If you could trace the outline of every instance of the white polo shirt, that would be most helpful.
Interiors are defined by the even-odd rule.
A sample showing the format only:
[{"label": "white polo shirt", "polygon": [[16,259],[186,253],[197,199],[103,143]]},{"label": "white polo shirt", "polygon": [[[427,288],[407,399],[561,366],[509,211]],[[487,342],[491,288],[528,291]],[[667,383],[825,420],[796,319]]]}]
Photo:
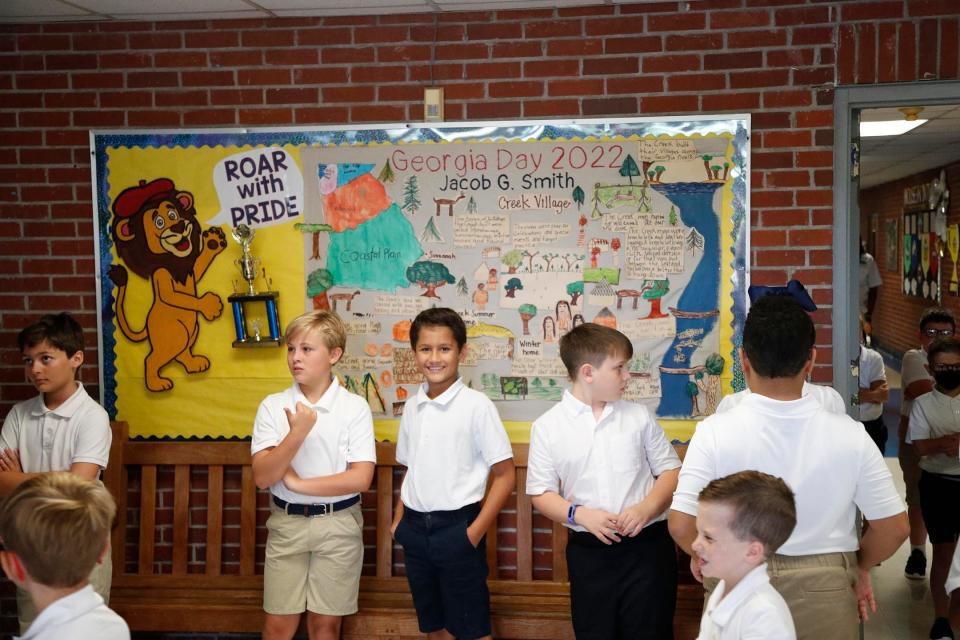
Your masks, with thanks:
[{"label": "white polo shirt", "polygon": [[794,556],[858,550],[856,507],[868,521],[891,517],[906,510],[894,486],[890,473],[877,448],[860,423],[847,416],[827,412],[811,395],[792,401],[779,401],[754,393],[729,412],[711,415],[699,425],[687,450],[671,509],[696,516],[699,491],[710,481],[743,470],[756,470],[781,477],[795,493],[798,523],[787,542],[777,551],[781,554]]},{"label": "white polo shirt", "polygon": [[[294,412],[298,401],[317,411],[317,420],[291,461],[292,468],[302,479],[332,475],[345,471],[350,462],[377,462],[371,410],[365,400],[341,387],[337,378],[333,377],[331,385],[316,403],[309,402],[295,383],[285,391],[268,396],[260,405],[255,419],[251,449],[252,454],[280,444],[290,430],[284,407]],[[282,479],[271,487],[271,493],[288,502],[306,504],[337,501],[353,497],[356,493],[334,496],[315,496],[296,493],[285,486]]]},{"label": "white polo shirt", "polygon": [[[906,441],[912,444],[917,440],[925,440],[960,433],[960,397],[951,397],[934,388],[931,392],[922,395],[915,399],[911,413]],[[939,453],[921,457],[919,464],[920,468],[928,472],[943,475],[960,476],[960,458]]]},{"label": "white polo shirt", "polygon": [[[658,423],[653,418],[645,406],[621,400],[606,404],[598,421],[594,417],[592,408],[565,390],[562,400],[533,423],[528,458],[526,493],[533,496],[553,492],[574,503],[615,513],[640,502],[650,493],[657,476],[666,471],[680,467],[680,460]],[[563,524],[575,530],[585,532],[584,526]],[[650,522],[667,519],[665,512]]]},{"label": "white polo shirt", "polygon": [[[869,389],[872,383],[878,380],[886,381],[885,368],[882,357],[877,351],[861,345],[860,350],[859,377],[859,387]],[[883,403],[859,403],[859,416],[861,421],[875,420],[883,414]]]},{"label": "white polo shirt", "polygon": [[864,253],[860,255],[859,272],[859,295],[860,313],[866,313],[868,300],[869,289],[882,285],[882,279],[874,257],[868,253]]},{"label": "white polo shirt", "polygon": [[435,399],[428,398],[426,383],[421,385],[416,395],[406,401],[400,425],[396,451],[397,462],[408,467],[401,489],[401,499],[405,506],[419,512],[450,511],[483,500],[490,466],[513,457],[511,445],[499,416],[491,400],[480,392],[467,387],[459,379]]},{"label": "white polo shirt", "polygon": [[106,606],[102,597],[95,592],[91,586],[87,585],[81,589],[54,602],[39,613],[20,640],[130,640],[130,633],[126,622],[118,615]]},{"label": "white polo shirt", "polygon": [[752,640],[795,640],[796,635],[791,613],[784,599],[770,584],[767,572],[767,563],[756,567],[743,577],[733,590],[724,596],[726,589],[725,581],[721,580],[710,596],[702,617],[698,640],[739,640],[748,638]]},{"label": "white polo shirt", "polygon": [[0,431],[0,448],[18,449],[22,470],[26,473],[57,471],[68,471],[73,463],[79,462],[96,464],[103,468],[107,466],[112,436],[108,415],[104,409],[88,395],[82,384],[78,382],[78,388],[68,399],[55,409],[50,410],[45,407],[42,394],[17,404],[9,412]]},{"label": "white polo shirt", "polygon": [[[843,400],[839,393],[831,387],[811,383],[804,381],[800,397],[813,396],[828,412],[846,416],[846,408]],[[747,388],[741,391],[723,397],[716,409],[715,413],[726,412],[739,404],[752,392]]]},{"label": "white polo shirt", "polygon": [[[906,352],[903,356],[901,363],[901,388],[905,391],[909,385],[917,381],[928,380],[932,382],[933,378],[929,373],[926,368],[928,361],[926,352],[922,349],[913,349]],[[915,399],[908,399],[904,393],[901,404],[900,416],[909,416]]]}]

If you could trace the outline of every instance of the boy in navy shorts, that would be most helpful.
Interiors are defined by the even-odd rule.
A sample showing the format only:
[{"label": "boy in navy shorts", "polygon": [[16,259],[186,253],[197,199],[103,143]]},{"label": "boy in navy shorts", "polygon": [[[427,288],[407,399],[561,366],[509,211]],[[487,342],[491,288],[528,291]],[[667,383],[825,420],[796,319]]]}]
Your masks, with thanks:
[{"label": "boy in navy shorts", "polygon": [[[449,308],[434,308],[421,312],[411,324],[410,339],[418,369],[425,379],[417,394],[407,401],[402,415],[396,451],[397,462],[407,467],[392,528],[395,539],[404,547],[406,571],[421,631],[436,640],[491,638],[489,595],[486,580],[488,573],[484,535],[514,488],[515,480],[511,446],[493,403],[481,393],[467,387],[459,377],[458,366],[465,356],[466,326],[458,314]],[[488,476],[492,476],[489,492],[481,507]]]},{"label": "boy in navy shorts", "polygon": [[533,423],[530,445],[526,491],[541,514],[570,528],[566,554],[570,580],[573,627],[578,640],[671,639],[676,595],[676,551],[667,529],[666,511],[677,484],[680,461],[658,423],[643,405],[620,400],[630,376],[627,366],[633,352],[629,339],[618,331],[591,322],[577,326],[562,337],[559,346],[561,358],[573,383],[572,391],[565,391],[562,400]]}]

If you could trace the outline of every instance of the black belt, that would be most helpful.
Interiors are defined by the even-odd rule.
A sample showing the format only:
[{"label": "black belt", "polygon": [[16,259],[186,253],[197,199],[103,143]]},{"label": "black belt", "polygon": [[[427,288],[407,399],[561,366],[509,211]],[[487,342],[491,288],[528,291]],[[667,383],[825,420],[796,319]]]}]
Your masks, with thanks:
[{"label": "black belt", "polygon": [[286,501],[274,495],[272,501],[288,515],[298,515],[306,517],[311,517],[327,515],[350,507],[360,502],[360,496],[358,495],[337,502],[329,503],[310,504],[292,503]]}]

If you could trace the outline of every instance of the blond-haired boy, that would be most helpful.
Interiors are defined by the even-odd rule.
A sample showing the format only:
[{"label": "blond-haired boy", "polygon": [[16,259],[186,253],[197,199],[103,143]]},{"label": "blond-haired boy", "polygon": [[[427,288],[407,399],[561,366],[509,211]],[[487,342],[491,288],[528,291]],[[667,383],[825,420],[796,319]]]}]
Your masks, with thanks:
[{"label": "blond-haired boy", "polygon": [[661,428],[645,406],[621,400],[629,378],[627,364],[633,353],[631,342],[623,333],[592,322],[575,327],[561,338],[558,349],[574,385],[557,404],[533,423],[529,452],[526,491],[541,514],[570,528],[566,555],[570,579],[573,626],[577,639],[671,638],[676,595],[676,550],[667,530],[666,511],[677,483],[680,461]]},{"label": "blond-haired boy", "polygon": [[19,587],[28,592],[38,613],[21,640],[51,640],[69,638],[73,640],[130,640],[127,624],[105,605],[103,598],[94,591],[87,580],[94,566],[108,553],[108,537],[116,509],[113,499],[102,485],[66,472],[52,472],[30,478],[19,485],[4,503],[0,513],[0,532],[5,548],[0,554],[0,563],[7,576]]},{"label": "blond-haired boy", "polygon": [[286,327],[287,364],[294,381],[288,390],[268,396],[261,404],[255,420],[252,443],[254,480],[259,488],[270,488],[272,496],[264,569],[264,609],[266,614],[263,638],[288,640],[296,633],[302,613],[307,610],[307,627],[311,640],[339,638],[342,616],[356,613],[363,551],[360,493],[370,486],[376,460],[371,411],[365,400],[341,387],[331,370],[344,353],[347,332],[342,321],[330,311],[317,311],[297,317]]},{"label": "blond-haired boy", "polygon": [[796,525],[796,510],[793,493],[782,479],[758,471],[743,471],[709,482],[700,493],[698,513],[696,518],[697,536],[693,543],[702,575],[721,581],[711,594],[703,613],[698,640],[794,640],[796,635],[790,611],[782,596],[771,586],[767,571],[767,561],[788,538]]}]

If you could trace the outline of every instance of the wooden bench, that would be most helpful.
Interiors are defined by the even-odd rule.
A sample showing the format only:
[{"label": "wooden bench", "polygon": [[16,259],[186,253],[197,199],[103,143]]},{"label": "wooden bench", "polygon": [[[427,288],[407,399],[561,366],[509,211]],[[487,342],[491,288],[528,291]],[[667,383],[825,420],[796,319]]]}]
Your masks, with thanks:
[{"label": "wooden bench", "polygon": [[[137,631],[188,632],[259,632],[262,627],[262,566],[269,493],[258,491],[253,482],[248,441],[130,441],[126,422],[115,423],[111,462],[103,480],[118,503],[118,522],[112,537],[114,575],[110,605]],[[569,616],[569,592],[564,555],[565,529],[536,514],[523,490],[526,480],[527,444],[514,446],[518,491],[487,535],[492,617],[495,638],[559,640],[573,637]],[[364,496],[366,554],[360,589],[360,613],[344,619],[343,638],[420,638],[409,591],[402,570],[402,550],[393,543],[389,530],[399,486],[399,472],[392,443],[377,443],[378,464],[373,487]],[[686,556],[681,555],[681,578],[675,627],[677,639],[696,637],[702,601],[702,589],[688,577]]]}]

